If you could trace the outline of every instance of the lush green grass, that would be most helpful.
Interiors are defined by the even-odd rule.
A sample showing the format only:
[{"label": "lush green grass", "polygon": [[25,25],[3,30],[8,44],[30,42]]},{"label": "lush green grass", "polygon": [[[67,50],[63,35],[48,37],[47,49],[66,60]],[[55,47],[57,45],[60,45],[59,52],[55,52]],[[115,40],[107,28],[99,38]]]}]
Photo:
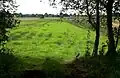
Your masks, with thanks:
[{"label": "lush green grass", "polygon": [[[11,30],[10,35],[9,41],[7,45],[7,47],[8,47],[14,50],[14,55],[21,59],[23,63],[22,67],[25,67],[22,69],[39,69],[41,64],[44,63],[45,59],[48,57],[57,59],[62,62],[67,60],[71,60],[72,59],[79,53],[82,55],[84,55],[86,47],[87,35],[88,32],[86,31],[89,29],[85,29],[79,28],[73,25],[66,22],[62,22],[62,23],[57,21],[43,20],[22,20],[20,26],[15,28]],[[93,46],[95,34],[92,30],[90,34],[91,46],[91,52]],[[101,39],[101,44],[104,40],[105,41],[106,38],[103,36]],[[44,23],[49,22],[46,24]],[[46,25],[43,25],[44,24]]]}]

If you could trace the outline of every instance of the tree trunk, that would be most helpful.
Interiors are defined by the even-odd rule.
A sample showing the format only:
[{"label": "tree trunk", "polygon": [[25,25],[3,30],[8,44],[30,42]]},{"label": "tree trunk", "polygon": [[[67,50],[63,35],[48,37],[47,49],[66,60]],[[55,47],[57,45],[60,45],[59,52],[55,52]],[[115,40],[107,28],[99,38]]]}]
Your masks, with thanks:
[{"label": "tree trunk", "polygon": [[[116,38],[115,47],[117,50],[118,42],[119,42],[120,24],[119,24],[118,31],[117,31],[117,38]],[[120,22],[119,22],[120,23]]]},{"label": "tree trunk", "polygon": [[96,3],[96,34],[94,46],[93,51],[93,56],[97,56],[98,54],[98,48],[99,44],[100,32],[100,22],[99,9],[99,0],[97,0]]},{"label": "tree trunk", "polygon": [[116,54],[115,43],[113,32],[112,27],[112,10],[113,6],[112,8],[113,4],[113,0],[108,0],[107,7],[106,6],[107,12],[107,21],[108,35],[108,41],[109,39],[108,47],[108,51],[106,55],[108,56],[112,56]]}]

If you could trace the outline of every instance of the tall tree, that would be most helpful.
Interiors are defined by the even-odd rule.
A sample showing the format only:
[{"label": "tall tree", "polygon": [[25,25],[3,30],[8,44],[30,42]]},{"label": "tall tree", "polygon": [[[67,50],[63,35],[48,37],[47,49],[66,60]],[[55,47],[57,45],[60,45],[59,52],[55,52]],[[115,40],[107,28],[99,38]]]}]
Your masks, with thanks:
[{"label": "tall tree", "polygon": [[108,41],[109,39],[108,50],[107,55],[111,55],[109,56],[114,55],[115,55],[116,52],[115,47],[115,42],[113,34],[112,25],[112,12],[114,0],[108,0],[107,7],[106,5],[107,15],[107,21],[108,35]]},{"label": "tall tree", "polygon": [[112,20],[113,16],[113,12],[117,10],[118,9],[118,5],[116,9],[116,6],[114,6],[116,2],[117,3],[120,4],[120,1],[118,0],[100,0],[101,6],[103,6],[106,10],[107,20],[107,24],[108,38],[109,41],[108,46],[108,50],[107,55],[110,56],[116,55],[116,46],[117,44],[115,42],[113,31],[112,25],[113,19]]},{"label": "tall tree", "polygon": [[48,13],[45,13],[44,16],[47,17],[48,17]]},{"label": "tall tree", "polygon": [[[70,9],[79,11],[80,14],[86,14],[88,18],[88,21],[91,25],[96,31],[95,42],[93,50],[93,54],[95,57],[98,53],[99,40],[100,36],[100,23],[99,8],[99,0],[61,0],[61,2],[63,5],[63,9],[66,10]],[[53,1],[54,3],[54,0]]]},{"label": "tall tree", "polygon": [[15,27],[18,22],[15,18],[15,11],[17,7],[15,4],[17,3],[13,0],[0,0],[0,48],[1,46],[0,50],[4,44],[5,44],[8,39],[8,35],[5,34],[10,30],[8,29]]},{"label": "tall tree", "polygon": [[118,27],[119,25],[118,30],[116,26],[114,29],[115,38],[116,42],[115,40],[116,47],[115,45],[116,49],[119,41],[120,31],[120,1],[115,1],[113,6],[114,10],[113,11],[114,21],[118,21],[118,25],[119,23]]},{"label": "tall tree", "polygon": [[100,20],[99,7],[99,0],[96,0],[96,35],[95,42],[93,50],[93,54],[94,56],[98,55],[98,48],[99,44],[100,32]]},{"label": "tall tree", "polygon": [[[104,15],[102,14],[105,14],[107,20],[106,23],[107,21],[106,27],[107,25],[108,38],[108,42],[109,40],[108,45],[108,50],[107,55],[110,56],[116,55],[116,45],[113,32],[112,24],[113,20],[112,19],[112,15],[114,10],[118,10],[119,9],[114,6],[116,4],[114,3],[120,4],[120,0],[61,0],[61,2],[66,10],[69,9],[76,10],[80,12],[81,13],[87,14],[89,23],[93,26],[92,27],[96,29],[96,36],[95,43],[93,51],[94,55],[98,54],[97,53],[98,46],[99,42],[98,37],[99,39],[99,33],[100,35],[99,30],[100,22],[102,22],[98,19],[102,18],[100,17]],[[96,13],[97,17],[97,22],[94,21],[93,17]],[[55,2],[55,0],[50,0],[51,2]],[[101,13],[101,15],[98,14]],[[96,11],[95,9],[96,7]],[[99,12],[100,11],[102,12]]]}]

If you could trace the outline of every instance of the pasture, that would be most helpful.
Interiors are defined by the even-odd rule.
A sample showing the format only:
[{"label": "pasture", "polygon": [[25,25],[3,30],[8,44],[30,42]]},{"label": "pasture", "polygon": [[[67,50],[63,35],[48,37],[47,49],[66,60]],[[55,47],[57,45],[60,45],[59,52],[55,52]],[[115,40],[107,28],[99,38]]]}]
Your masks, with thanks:
[{"label": "pasture", "polygon": [[[24,70],[33,69],[31,70],[37,69],[41,69],[44,64],[45,61],[49,61],[50,60],[49,58],[55,59],[61,63],[63,63],[67,61],[70,61],[75,58],[78,53],[80,53],[80,56],[84,56],[86,48],[86,44],[88,39],[87,37],[88,31],[87,27],[85,30],[85,28],[83,29],[69,23],[64,21],[62,22],[51,19],[27,19],[23,20],[21,20],[21,24],[10,31],[9,36],[10,36],[9,41],[6,46],[11,49],[13,50],[13,54],[19,58],[22,62],[24,64],[21,64],[19,69],[17,70]],[[90,35],[90,51],[92,51],[93,46],[94,42],[95,32],[91,30]],[[106,37],[103,35],[100,39],[100,44],[106,40]],[[101,48],[101,45],[100,46],[99,48]],[[52,64],[54,63],[49,63]],[[48,63],[47,65],[49,65]]]}]

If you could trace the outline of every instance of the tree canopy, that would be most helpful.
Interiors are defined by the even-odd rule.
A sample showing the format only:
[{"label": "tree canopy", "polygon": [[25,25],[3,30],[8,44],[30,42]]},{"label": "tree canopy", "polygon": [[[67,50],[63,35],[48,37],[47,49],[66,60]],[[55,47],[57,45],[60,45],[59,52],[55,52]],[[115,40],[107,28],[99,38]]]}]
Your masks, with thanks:
[{"label": "tree canopy", "polygon": [[[113,13],[118,19],[118,15],[120,12],[120,0],[61,0],[60,2],[63,6],[63,10],[69,10],[69,9],[77,11],[76,10],[80,13],[79,14],[87,15],[88,19],[88,21],[94,29],[98,29],[96,31],[96,36],[100,35],[99,34],[98,31],[99,33],[99,27],[98,27],[100,23],[100,26],[103,24],[101,23],[103,19],[102,18],[103,16],[106,20],[103,21],[106,22],[105,26],[107,27],[108,39],[108,50],[107,55],[115,55],[116,53],[116,49],[115,45],[117,45],[117,43],[115,43],[115,42],[113,31],[112,24],[113,18],[112,20],[113,16]],[[54,5],[56,4],[56,0],[50,0],[50,2],[53,6]],[[97,22],[96,20],[101,20]],[[99,38],[100,37],[96,38],[99,39]],[[99,41],[100,40],[96,41],[99,42]],[[97,18],[99,19],[96,19]]]},{"label": "tree canopy", "polygon": [[5,43],[8,39],[8,35],[6,34],[9,30],[11,28],[15,27],[18,22],[15,18],[15,13],[17,6],[16,7],[16,2],[13,0],[0,0],[0,43],[2,46],[4,42]]}]

